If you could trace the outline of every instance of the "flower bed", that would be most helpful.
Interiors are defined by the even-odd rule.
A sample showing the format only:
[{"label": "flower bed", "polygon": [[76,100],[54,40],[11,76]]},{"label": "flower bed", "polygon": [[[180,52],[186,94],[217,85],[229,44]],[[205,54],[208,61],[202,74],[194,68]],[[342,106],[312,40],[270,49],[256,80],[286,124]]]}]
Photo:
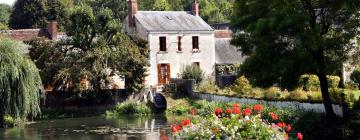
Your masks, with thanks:
[{"label": "flower bed", "polygon": [[272,112],[264,111],[262,105],[247,106],[241,107],[240,104],[235,103],[231,105],[227,104],[216,104],[219,105],[210,110],[211,107],[205,107],[202,109],[191,109],[189,112],[190,116],[179,123],[171,126],[171,130],[175,139],[265,139],[282,140],[287,139],[290,137],[297,137],[298,139],[302,139],[302,134],[297,132],[291,132],[292,127],[289,123],[282,121],[287,119],[280,118],[276,113]]}]

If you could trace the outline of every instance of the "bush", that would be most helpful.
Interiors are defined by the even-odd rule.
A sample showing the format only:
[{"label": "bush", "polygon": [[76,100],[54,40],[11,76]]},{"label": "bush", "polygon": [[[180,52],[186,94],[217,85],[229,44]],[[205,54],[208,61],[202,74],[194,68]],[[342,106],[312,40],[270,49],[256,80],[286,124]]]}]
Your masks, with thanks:
[{"label": "bush", "polygon": [[317,102],[321,102],[322,100],[322,95],[320,91],[311,91],[313,92],[308,92],[308,100]]},{"label": "bush", "polygon": [[264,91],[264,98],[266,99],[275,100],[280,98],[282,93],[280,88],[276,87],[271,87],[267,89]]},{"label": "bush", "polygon": [[298,101],[304,101],[308,100],[308,96],[306,91],[299,89],[295,90],[290,92],[289,100],[290,99]]},{"label": "bush", "polygon": [[[320,90],[320,82],[317,76],[315,75],[302,75],[300,78],[299,83],[305,91],[316,91]],[[340,77],[338,76],[327,76],[329,88],[337,88],[339,84],[340,80]]]},{"label": "bush", "polygon": [[239,77],[235,82],[235,85],[233,86],[233,90],[237,93],[241,95],[244,95],[249,93],[251,89],[251,84],[250,86],[248,79],[244,76]]},{"label": "bush", "polygon": [[202,81],[204,77],[204,73],[198,66],[188,65],[183,69],[182,74],[181,74],[183,79],[193,79],[195,80],[197,84],[201,83],[201,81]]},{"label": "bush", "polygon": [[351,73],[350,78],[352,81],[358,85],[360,84],[360,69],[357,69],[355,70]]},{"label": "bush", "polygon": [[343,91],[339,90],[341,89],[335,88],[329,88],[329,92],[330,98],[332,102],[340,103],[342,101],[342,97],[341,97],[342,95],[340,94],[344,94]]},{"label": "bush", "polygon": [[15,120],[12,116],[8,115],[5,115],[4,118],[4,125],[8,126],[6,127],[11,127],[15,125]]},{"label": "bush", "polygon": [[247,97],[252,97],[257,99],[261,99],[264,98],[264,93],[263,95],[264,91],[260,88],[252,88],[250,92],[249,93],[249,94],[244,95]]},{"label": "bush", "polygon": [[198,90],[201,92],[206,93],[218,93],[219,89],[220,90],[215,83],[215,81],[209,78],[207,80],[203,82],[198,86]]},{"label": "bush", "polygon": [[126,102],[122,103],[117,104],[113,113],[114,113],[118,115],[149,115],[151,112],[151,108],[144,103]]}]

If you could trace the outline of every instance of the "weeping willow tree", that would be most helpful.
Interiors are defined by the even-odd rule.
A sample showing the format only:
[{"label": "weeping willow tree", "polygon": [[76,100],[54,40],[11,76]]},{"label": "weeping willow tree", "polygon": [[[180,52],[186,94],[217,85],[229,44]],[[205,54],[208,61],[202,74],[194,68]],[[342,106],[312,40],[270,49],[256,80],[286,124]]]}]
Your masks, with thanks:
[{"label": "weeping willow tree", "polygon": [[24,51],[20,48],[25,45],[21,43],[7,39],[0,39],[0,102],[0,127],[3,126],[3,119],[5,115],[11,115],[12,117],[24,119],[29,116],[34,116],[40,113],[39,101],[40,99],[39,92],[41,91],[42,85],[38,70],[32,61],[28,57],[24,55]]}]

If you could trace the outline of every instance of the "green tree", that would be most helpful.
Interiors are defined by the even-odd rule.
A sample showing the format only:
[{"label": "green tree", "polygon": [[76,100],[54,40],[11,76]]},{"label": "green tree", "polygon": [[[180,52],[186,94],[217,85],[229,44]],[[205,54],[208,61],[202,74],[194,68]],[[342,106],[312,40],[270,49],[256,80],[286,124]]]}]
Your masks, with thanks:
[{"label": "green tree", "polygon": [[16,29],[17,29],[40,28],[45,27],[47,20],[47,15],[45,2],[42,0],[17,0],[14,5],[14,7],[12,13],[10,17],[10,22],[9,24],[11,28]]},{"label": "green tree", "polygon": [[[41,41],[30,41],[29,44],[33,46],[42,46],[30,50],[30,55],[40,69],[45,82],[45,84],[52,84],[60,88],[66,83],[71,81],[74,85],[69,90],[78,90],[80,80],[85,77],[90,81],[93,90],[101,90],[101,85],[110,82],[107,79],[114,74],[125,76],[126,86],[130,91],[135,91],[141,87],[141,83],[144,77],[148,63],[146,58],[147,54],[147,49],[146,42],[133,38],[129,38],[123,31],[122,25],[119,19],[114,18],[112,10],[105,8],[95,10],[91,7],[87,5],[77,6],[69,18],[70,20],[66,30],[69,39],[63,40],[56,44],[51,44]],[[113,70],[109,75],[108,70]],[[50,46],[50,50],[47,46]]]},{"label": "green tree", "polygon": [[305,73],[316,74],[319,78],[322,95],[327,116],[330,118],[334,117],[334,113],[330,100],[326,75],[335,73],[347,58],[349,51],[355,48],[355,44],[350,41],[356,37],[357,30],[359,26],[359,11],[360,5],[359,1],[345,0],[326,1],[320,0],[300,0],[296,1],[290,0],[283,1],[271,0],[266,1],[260,0],[237,0],[235,4],[233,13],[232,24],[237,30],[232,43],[241,47],[242,52],[250,56],[242,67],[245,72],[252,77],[252,81],[257,85],[260,83],[266,83],[262,86],[268,86],[277,82],[294,81],[301,75]]},{"label": "green tree", "polygon": [[39,105],[40,97],[39,95],[42,88],[42,85],[38,70],[32,61],[26,57],[20,47],[24,47],[24,44],[6,39],[0,39],[0,103],[0,127],[3,126],[4,115],[11,115],[12,117],[25,119],[29,115],[34,116],[40,113],[40,109]]},{"label": "green tree", "polygon": [[154,4],[153,5],[152,10],[157,11],[167,11],[171,9],[171,5],[169,4],[167,0],[155,0]]},{"label": "green tree", "polygon": [[71,4],[67,5],[64,5],[72,2],[71,1],[67,1],[51,0],[47,0],[46,7],[47,5],[47,20],[50,21],[56,21],[58,22],[58,26],[59,30],[64,30],[65,27],[68,21],[68,17],[69,17],[71,11],[69,10],[72,10],[65,7],[71,7],[73,6]]},{"label": "green tree", "polygon": [[5,29],[7,29],[8,24],[10,15],[11,13],[11,6],[6,4],[1,4],[0,2],[0,30]]}]

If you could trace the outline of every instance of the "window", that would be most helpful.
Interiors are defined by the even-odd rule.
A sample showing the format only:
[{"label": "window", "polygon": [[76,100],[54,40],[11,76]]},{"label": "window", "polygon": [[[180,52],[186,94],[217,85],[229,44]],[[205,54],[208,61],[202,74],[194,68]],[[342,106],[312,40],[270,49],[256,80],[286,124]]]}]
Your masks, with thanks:
[{"label": "window", "polygon": [[180,36],[178,36],[178,51],[182,51],[182,41],[181,43],[182,37]]},{"label": "window", "polygon": [[200,68],[200,62],[193,62],[193,66],[195,66],[199,68]]},{"label": "window", "polygon": [[197,36],[193,36],[192,39],[193,50],[196,49],[198,50],[199,48],[199,37]]},{"label": "window", "polygon": [[162,37],[158,38],[160,39],[160,51],[167,51],[166,46],[166,37]]}]

